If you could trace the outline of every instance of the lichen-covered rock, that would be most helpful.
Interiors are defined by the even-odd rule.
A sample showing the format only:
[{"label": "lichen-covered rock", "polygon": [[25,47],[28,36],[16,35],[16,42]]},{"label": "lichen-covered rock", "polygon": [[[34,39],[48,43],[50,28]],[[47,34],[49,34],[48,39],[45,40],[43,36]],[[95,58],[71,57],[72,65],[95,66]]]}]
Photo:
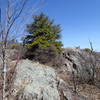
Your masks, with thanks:
[{"label": "lichen-covered rock", "polygon": [[56,75],[54,69],[34,62],[34,63],[28,60],[23,60],[19,62],[16,68],[16,75],[14,77],[14,82],[12,88],[12,96],[18,100],[60,100],[60,97],[58,92],[57,87]]}]

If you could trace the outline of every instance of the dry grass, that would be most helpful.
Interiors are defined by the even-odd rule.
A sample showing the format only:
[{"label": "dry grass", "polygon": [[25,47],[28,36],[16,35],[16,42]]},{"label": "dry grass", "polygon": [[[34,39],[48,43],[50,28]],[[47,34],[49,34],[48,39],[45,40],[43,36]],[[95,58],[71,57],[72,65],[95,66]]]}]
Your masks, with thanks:
[{"label": "dry grass", "polygon": [[[87,98],[89,98],[89,100],[100,100],[100,89],[93,85],[83,84],[77,84],[77,92],[78,94]],[[71,77],[72,77],[71,74],[59,73],[61,74],[56,75],[65,81],[67,85],[74,87],[73,86],[73,82],[72,84]]]}]

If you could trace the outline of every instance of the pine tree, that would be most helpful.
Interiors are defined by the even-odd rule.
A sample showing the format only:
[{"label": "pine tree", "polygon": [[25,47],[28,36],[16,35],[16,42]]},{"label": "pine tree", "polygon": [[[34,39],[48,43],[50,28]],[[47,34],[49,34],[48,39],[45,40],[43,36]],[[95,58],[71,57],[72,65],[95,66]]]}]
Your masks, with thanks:
[{"label": "pine tree", "polygon": [[41,57],[42,55],[42,61],[43,59],[43,55],[44,57],[48,56],[52,56],[50,55],[55,56],[58,52],[59,54],[62,50],[62,44],[60,40],[61,36],[60,34],[61,30],[60,25],[55,25],[53,20],[50,20],[49,17],[42,13],[41,14],[33,16],[33,20],[34,19],[32,24],[27,25],[27,30],[28,34],[27,34],[25,39],[24,40],[24,44],[26,45],[27,49],[27,51],[26,56],[29,57],[34,58],[38,58],[38,60],[41,59],[40,55]]}]

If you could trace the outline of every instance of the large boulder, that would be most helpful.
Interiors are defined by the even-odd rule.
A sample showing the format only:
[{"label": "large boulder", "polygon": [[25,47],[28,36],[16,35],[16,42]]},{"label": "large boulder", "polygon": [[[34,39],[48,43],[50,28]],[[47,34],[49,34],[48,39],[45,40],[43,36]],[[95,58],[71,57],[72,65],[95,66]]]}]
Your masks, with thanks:
[{"label": "large boulder", "polygon": [[12,88],[12,93],[13,99],[11,100],[60,100],[60,98],[57,88],[57,84],[56,77],[57,79],[54,69],[34,62],[34,63],[28,60],[23,60],[19,62],[16,68],[16,75],[14,77],[14,82]]}]

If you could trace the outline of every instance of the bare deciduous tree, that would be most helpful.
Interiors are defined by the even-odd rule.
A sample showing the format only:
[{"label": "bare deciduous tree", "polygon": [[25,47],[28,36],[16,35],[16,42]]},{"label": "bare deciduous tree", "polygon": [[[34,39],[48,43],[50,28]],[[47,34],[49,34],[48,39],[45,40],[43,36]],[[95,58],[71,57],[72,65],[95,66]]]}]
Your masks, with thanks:
[{"label": "bare deciduous tree", "polygon": [[[28,10],[24,10],[27,8],[27,3],[31,1],[32,0],[5,0],[1,2],[5,2],[5,9],[0,7],[0,40],[1,48],[1,52],[0,56],[2,60],[3,74],[3,87],[2,100],[7,100],[6,95],[6,84],[7,86],[6,82],[7,78],[6,80],[7,76],[6,77],[7,72],[7,58],[8,60],[7,55],[7,49],[9,48],[8,45],[8,40],[14,38],[16,38],[15,33],[17,33],[21,31],[22,30],[18,31],[22,25],[23,23],[23,25],[27,24],[24,22],[26,22],[26,18],[29,19],[28,16],[29,18],[30,13],[33,14],[33,11],[38,9],[44,1],[45,0],[38,0],[38,2],[36,2],[34,7],[30,8],[29,6]],[[29,12],[29,14],[26,13]],[[17,24],[18,26],[18,27],[16,26]],[[19,36],[19,35],[20,34],[16,35]],[[18,20],[19,19],[21,20]],[[17,32],[14,32],[15,31]]]},{"label": "bare deciduous tree", "polygon": [[88,82],[90,84],[94,84],[95,85],[96,76],[97,72],[96,74],[96,69],[97,69],[100,62],[98,58],[98,54],[94,51],[93,47],[92,42],[89,42],[90,44],[91,49],[87,51],[83,51],[82,53],[79,53],[79,55],[81,58],[80,62],[82,67],[82,70],[81,68],[79,73],[82,73],[80,74],[81,78],[80,78],[82,82],[85,81],[83,82]]}]

